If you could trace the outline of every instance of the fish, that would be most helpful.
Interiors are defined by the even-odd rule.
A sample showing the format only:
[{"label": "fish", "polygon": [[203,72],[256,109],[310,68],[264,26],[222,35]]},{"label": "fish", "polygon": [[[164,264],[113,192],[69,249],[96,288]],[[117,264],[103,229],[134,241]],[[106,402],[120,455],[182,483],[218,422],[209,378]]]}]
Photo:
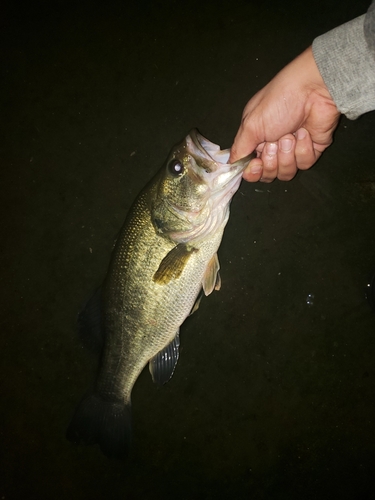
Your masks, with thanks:
[{"label": "fish", "polygon": [[230,203],[241,182],[242,173],[254,155],[250,155],[232,164],[228,164],[230,149],[224,150],[201,135],[197,129],[193,129],[180,143],[173,147],[163,166],[139,194],[129,211],[114,248],[106,277],[101,288],[94,294],[80,316],[80,326],[102,349],[98,372],[93,388],[83,398],[77,407],[66,433],[67,438],[75,443],[98,444],[102,452],[109,457],[121,459],[128,457],[131,440],[131,392],[138,377],[147,364],[154,382],[162,386],[172,377],[179,357],[180,327],[186,318],[198,308],[201,297],[221,288],[220,267],[217,253],[230,212]]}]

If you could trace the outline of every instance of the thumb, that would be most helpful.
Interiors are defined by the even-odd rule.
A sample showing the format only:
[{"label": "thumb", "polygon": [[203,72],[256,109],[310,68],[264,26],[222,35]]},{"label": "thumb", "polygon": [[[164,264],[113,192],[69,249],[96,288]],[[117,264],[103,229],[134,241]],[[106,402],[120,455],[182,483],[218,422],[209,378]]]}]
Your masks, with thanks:
[{"label": "thumb", "polygon": [[253,152],[259,143],[256,139],[256,134],[252,130],[249,123],[247,123],[246,130],[242,123],[234,140],[233,144],[230,151],[229,163],[232,163],[248,155]]}]

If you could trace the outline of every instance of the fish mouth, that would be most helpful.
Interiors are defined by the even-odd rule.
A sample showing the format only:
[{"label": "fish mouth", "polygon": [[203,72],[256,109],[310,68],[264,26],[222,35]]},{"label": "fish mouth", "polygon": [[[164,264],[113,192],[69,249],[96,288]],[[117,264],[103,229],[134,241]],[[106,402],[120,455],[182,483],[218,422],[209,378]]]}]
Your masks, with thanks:
[{"label": "fish mouth", "polygon": [[197,129],[192,129],[188,135],[195,147],[195,152],[199,156],[201,160],[205,160],[205,166],[207,170],[212,171],[212,161],[216,169],[225,166],[229,167],[231,171],[235,169],[236,173],[243,171],[251,160],[257,156],[254,152],[240,159],[233,163],[228,163],[230,155],[230,149],[221,150],[220,146],[210,141],[200,134]]},{"label": "fish mouth", "polygon": [[211,193],[211,197],[222,199],[223,202],[237,190],[242,178],[242,173],[252,159],[256,157],[256,153],[252,153],[240,159],[233,163],[228,163],[230,155],[230,149],[220,149],[220,146],[210,141],[200,134],[197,129],[192,129],[186,138],[186,148],[189,153],[194,159],[192,167],[195,172],[209,188]]}]

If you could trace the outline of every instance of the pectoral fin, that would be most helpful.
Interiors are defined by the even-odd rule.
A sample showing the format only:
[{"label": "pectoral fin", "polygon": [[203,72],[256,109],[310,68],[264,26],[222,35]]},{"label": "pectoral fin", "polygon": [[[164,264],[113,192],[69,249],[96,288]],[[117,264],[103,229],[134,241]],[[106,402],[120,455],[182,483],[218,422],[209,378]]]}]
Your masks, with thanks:
[{"label": "pectoral fin", "polygon": [[220,266],[217,254],[215,253],[211,259],[207,267],[202,283],[203,289],[206,296],[212,293],[213,289],[218,290],[221,288],[221,280],[219,272]]},{"label": "pectoral fin", "polygon": [[186,244],[179,244],[171,250],[163,259],[160,264],[158,269],[155,273],[153,277],[153,282],[160,284],[165,284],[169,283],[173,279],[177,279],[181,274],[187,263],[189,259],[192,254],[198,251],[197,249],[193,248],[189,249]]},{"label": "pectoral fin", "polygon": [[171,343],[166,346],[163,350],[159,351],[149,362],[149,369],[152,376],[153,382],[159,385],[162,385],[169,381],[173,374],[178,360],[179,354],[179,347],[180,343],[179,338],[179,331]]}]

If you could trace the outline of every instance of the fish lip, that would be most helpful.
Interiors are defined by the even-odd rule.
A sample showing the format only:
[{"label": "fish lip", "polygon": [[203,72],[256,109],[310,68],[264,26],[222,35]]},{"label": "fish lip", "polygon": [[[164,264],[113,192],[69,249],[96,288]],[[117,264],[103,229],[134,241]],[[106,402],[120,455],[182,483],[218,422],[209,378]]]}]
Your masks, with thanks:
[{"label": "fish lip", "polygon": [[[218,149],[218,153],[222,153],[230,150],[221,150],[220,146],[206,139],[203,135],[199,133],[198,129],[194,128],[189,133],[190,138],[195,146],[206,159],[212,162],[216,165],[220,164],[221,166],[226,165],[231,168],[229,170],[243,171],[251,160],[256,157],[256,153],[253,152],[243,158],[239,159],[232,163],[224,163],[217,160],[214,155],[212,155],[206,150],[201,142],[211,144]],[[229,152],[228,155],[229,158]]]},{"label": "fish lip", "polygon": [[198,139],[204,139],[203,137],[196,128],[193,128],[189,133],[189,135],[192,140],[194,144],[206,158],[215,161],[207,152],[203,147],[200,140]]}]

